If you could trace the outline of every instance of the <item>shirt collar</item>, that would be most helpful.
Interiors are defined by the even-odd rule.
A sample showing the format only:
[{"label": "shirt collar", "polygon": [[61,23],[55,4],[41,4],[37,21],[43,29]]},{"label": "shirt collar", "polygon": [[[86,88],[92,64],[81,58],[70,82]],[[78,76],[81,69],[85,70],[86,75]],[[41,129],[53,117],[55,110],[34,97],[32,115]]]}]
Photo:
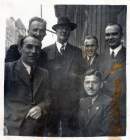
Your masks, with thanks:
[{"label": "shirt collar", "polygon": [[97,94],[96,96],[92,97],[92,103],[93,105],[96,100],[98,96]]},{"label": "shirt collar", "polygon": [[28,65],[22,61],[22,62],[28,73],[29,75],[31,71],[31,66]]},{"label": "shirt collar", "polygon": [[62,46],[64,46],[64,51],[66,48],[67,42],[66,42],[63,44],[60,43],[56,41],[56,45],[59,53],[61,53],[60,49],[61,49]]},{"label": "shirt collar", "polygon": [[[92,64],[95,58],[95,54],[92,58],[91,56],[90,66]],[[90,57],[87,56],[87,60],[89,61]]]},{"label": "shirt collar", "polygon": [[116,48],[114,49],[110,48],[110,55],[111,55],[113,51],[114,53],[114,57],[117,56],[118,52],[122,49],[122,45],[121,44]]}]

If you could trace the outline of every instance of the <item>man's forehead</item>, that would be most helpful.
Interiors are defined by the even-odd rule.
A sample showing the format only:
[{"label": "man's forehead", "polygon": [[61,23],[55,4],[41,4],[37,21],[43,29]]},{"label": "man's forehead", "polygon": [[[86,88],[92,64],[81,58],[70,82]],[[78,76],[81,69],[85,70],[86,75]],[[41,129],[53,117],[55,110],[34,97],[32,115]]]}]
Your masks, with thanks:
[{"label": "man's forehead", "polygon": [[33,37],[29,36],[30,37],[26,37],[23,42],[23,44],[30,44],[38,46],[41,46],[41,42],[37,39]]},{"label": "man's forehead", "polygon": [[31,22],[30,27],[46,27],[46,23],[38,21],[32,21],[32,24]]},{"label": "man's forehead", "polygon": [[97,76],[93,74],[94,75],[86,75],[84,79],[84,81],[92,81],[99,80],[99,78]]},{"label": "man's forehead", "polygon": [[111,26],[107,26],[105,30],[106,33],[111,32],[120,32],[120,30],[118,26],[119,25],[109,25]]},{"label": "man's forehead", "polygon": [[96,44],[96,40],[92,38],[90,39],[85,39],[84,43],[87,44]]}]

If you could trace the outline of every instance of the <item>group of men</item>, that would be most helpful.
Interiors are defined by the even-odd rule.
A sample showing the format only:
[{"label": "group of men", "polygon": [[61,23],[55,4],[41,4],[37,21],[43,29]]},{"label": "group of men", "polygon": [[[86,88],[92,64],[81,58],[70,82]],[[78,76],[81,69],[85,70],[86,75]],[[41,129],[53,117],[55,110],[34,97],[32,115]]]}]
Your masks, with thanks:
[{"label": "group of men", "polygon": [[11,46],[7,53],[5,61],[5,97],[4,95],[5,103],[5,114],[4,125],[5,135],[30,136],[70,136],[68,137],[77,136],[100,136],[121,135],[125,135],[126,114],[125,109],[126,100],[125,87],[125,58],[126,54],[125,49],[122,45],[121,41],[122,37],[122,29],[120,25],[116,24],[111,24],[106,27],[105,32],[106,36],[105,38],[109,47],[105,54],[97,54],[98,40],[95,36],[89,35],[85,37],[84,45],[86,56],[83,58],[81,49],[70,44],[68,41],[70,34],[77,26],[77,24],[73,23],[66,17],[59,17],[57,24],[53,25],[52,28],[56,33],[57,39],[55,43],[41,50],[41,42],[46,34],[46,21],[38,17],[34,17],[29,22],[28,36],[21,38],[17,45]]}]

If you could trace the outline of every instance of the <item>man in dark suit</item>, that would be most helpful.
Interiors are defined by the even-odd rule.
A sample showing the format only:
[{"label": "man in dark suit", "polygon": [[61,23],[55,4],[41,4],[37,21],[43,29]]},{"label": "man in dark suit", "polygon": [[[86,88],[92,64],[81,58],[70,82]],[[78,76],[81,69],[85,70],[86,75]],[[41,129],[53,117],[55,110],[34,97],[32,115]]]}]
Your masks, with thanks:
[{"label": "man in dark suit", "polygon": [[[43,19],[38,17],[34,17],[30,19],[29,24],[28,35],[35,37],[41,41],[42,41],[46,34],[46,21]],[[15,44],[11,46],[10,47],[6,54],[5,62],[11,62],[19,59],[21,55],[18,50],[18,44]],[[18,37],[21,38],[21,37],[22,36]]]},{"label": "man in dark suit", "polygon": [[48,75],[48,71],[37,66],[37,61],[39,57],[41,49],[41,42],[37,39],[33,37],[29,36],[22,38],[20,42],[19,50],[21,54],[21,58],[19,60],[12,62],[6,63],[5,68],[5,93],[4,97],[5,101],[5,114],[4,119],[6,134],[4,135],[31,136],[43,136],[44,128],[46,121],[46,117],[48,110],[49,104],[49,96]]},{"label": "man in dark suit", "polygon": [[92,69],[88,69],[90,70],[87,70],[84,76],[83,82],[84,88],[84,97],[81,98],[80,101],[79,117],[80,131],[80,136],[85,136],[89,137],[98,136],[108,136],[110,135],[112,120],[112,99],[108,96],[103,93],[102,90],[103,85],[102,80],[102,76],[100,72],[96,70]]},{"label": "man in dark suit", "polygon": [[99,56],[97,52],[98,46],[98,41],[96,37],[96,36],[89,35],[85,37],[84,44],[84,58],[86,70],[88,68],[95,68],[97,65],[98,60]]},{"label": "man in dark suit", "polygon": [[50,136],[76,136],[77,124],[77,114],[79,98],[79,86],[80,88],[79,81],[79,76],[82,72],[82,54],[80,49],[70,44],[68,41],[70,34],[70,32],[76,28],[78,26],[74,23],[70,22],[70,20],[66,17],[59,17],[58,19],[58,23],[51,28],[56,31],[57,37],[57,42],[43,49],[43,51],[46,55],[46,63],[45,67],[48,69],[51,79],[51,86],[53,93],[51,110],[52,112],[50,119],[49,126]]},{"label": "man in dark suit", "polygon": [[104,74],[104,87],[108,90],[109,90],[111,94],[109,94],[113,99],[114,103],[115,101],[115,106],[113,109],[113,115],[115,119],[116,120],[117,120],[116,124],[114,126],[113,131],[113,135],[125,135],[126,131],[126,49],[122,44],[121,40],[123,35],[122,28],[119,24],[109,24],[106,26],[105,33],[105,38],[107,47],[103,55],[101,55],[99,63],[99,68]]}]

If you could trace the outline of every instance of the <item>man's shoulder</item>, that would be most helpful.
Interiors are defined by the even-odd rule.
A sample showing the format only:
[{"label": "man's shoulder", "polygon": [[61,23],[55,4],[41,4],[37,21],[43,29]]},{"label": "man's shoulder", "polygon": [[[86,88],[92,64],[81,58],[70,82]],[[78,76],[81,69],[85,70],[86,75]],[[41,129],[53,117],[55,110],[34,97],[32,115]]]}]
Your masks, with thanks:
[{"label": "man's shoulder", "polygon": [[126,53],[126,47],[124,45],[121,50],[123,53]]},{"label": "man's shoulder", "polygon": [[7,74],[12,75],[15,70],[15,68],[18,62],[16,61],[12,61],[14,62],[9,62],[5,63],[5,75],[9,75]]},{"label": "man's shoulder", "polygon": [[112,97],[111,97],[108,95],[104,93],[103,92],[100,96],[100,98],[102,102],[100,102],[104,105],[107,104],[111,104],[112,102]]},{"label": "man's shoulder", "polygon": [[38,66],[37,68],[40,72],[45,74],[48,75],[48,70],[44,68]]},{"label": "man's shoulder", "polygon": [[81,52],[81,49],[76,46],[72,45],[73,44],[68,43],[68,45],[71,49],[76,51]]},{"label": "man's shoulder", "polygon": [[15,61],[11,62],[6,62],[5,64],[5,68],[10,68],[15,66],[18,62],[19,61]]},{"label": "man's shoulder", "polygon": [[56,46],[54,42],[53,44],[50,45],[45,47],[46,48],[43,48],[42,52],[46,52],[50,51]]}]

